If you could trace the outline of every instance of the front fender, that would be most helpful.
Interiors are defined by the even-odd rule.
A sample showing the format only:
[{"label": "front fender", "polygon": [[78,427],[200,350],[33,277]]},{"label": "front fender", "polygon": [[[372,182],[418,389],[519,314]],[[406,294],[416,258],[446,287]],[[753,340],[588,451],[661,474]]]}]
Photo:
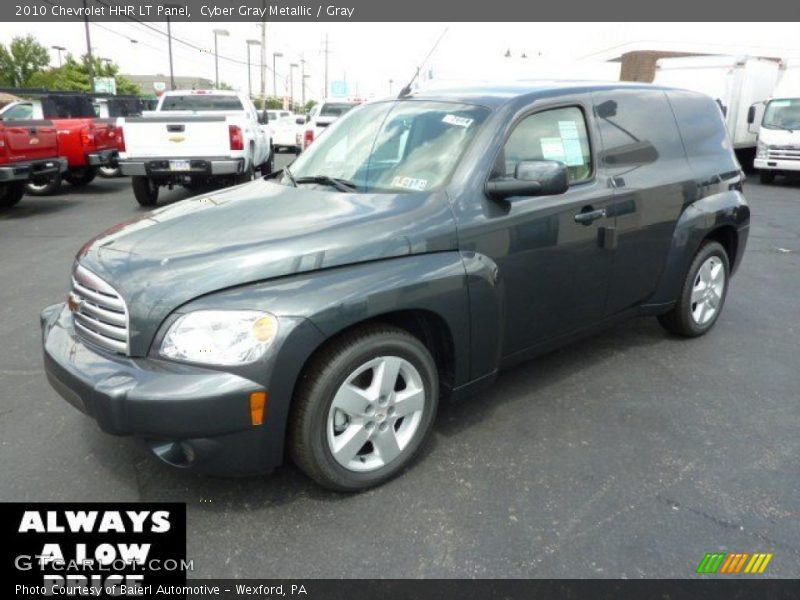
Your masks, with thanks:
[{"label": "front fender", "polygon": [[745,246],[750,217],[750,210],[742,193],[736,190],[729,190],[724,192],[707,196],[689,205],[680,216],[674,231],[665,269],[656,291],[647,303],[648,306],[670,304],[677,299],[689,266],[703,240],[716,229],[727,226],[733,227],[739,233],[737,263],[740,258]]},{"label": "front fender", "polygon": [[[296,381],[304,364],[324,341],[347,328],[364,321],[399,311],[416,310],[432,313],[444,321],[452,338],[454,355],[453,385],[458,386],[469,381],[470,359],[470,314],[465,268],[459,252],[441,252],[394,258],[304,273],[226,290],[195,299],[179,309],[175,314],[204,309],[248,309],[265,310],[277,316],[287,327],[279,336],[275,348],[275,355],[269,358],[271,375],[269,384],[271,425],[283,432]],[[259,381],[259,375],[248,371],[247,376]]]}]

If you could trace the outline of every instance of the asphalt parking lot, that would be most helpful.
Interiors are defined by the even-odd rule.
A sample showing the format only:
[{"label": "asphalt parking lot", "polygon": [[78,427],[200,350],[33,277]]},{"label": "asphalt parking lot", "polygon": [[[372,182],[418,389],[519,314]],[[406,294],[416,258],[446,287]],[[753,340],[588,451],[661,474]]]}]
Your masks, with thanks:
[{"label": "asphalt parking lot", "polygon": [[[24,198],[14,209],[0,214],[0,483],[0,501],[175,501],[187,503],[189,558],[194,559],[196,577],[690,577],[706,552],[774,552],[767,575],[800,578],[800,183],[785,182],[767,187],[748,182],[746,192],[753,214],[749,246],[716,328],[704,338],[686,341],[669,337],[652,318],[636,321],[508,371],[490,391],[459,404],[441,407],[432,443],[409,472],[379,489],[351,496],[328,493],[312,484],[290,465],[264,477],[231,480],[202,478],[162,466],[133,440],[111,437],[61,399],[47,384],[41,366],[38,317],[41,307],[65,299],[73,255],[87,238],[107,227],[144,213],[133,199],[128,179],[102,180],[53,198]],[[189,193],[179,190],[161,195],[164,202],[185,198]]]}]

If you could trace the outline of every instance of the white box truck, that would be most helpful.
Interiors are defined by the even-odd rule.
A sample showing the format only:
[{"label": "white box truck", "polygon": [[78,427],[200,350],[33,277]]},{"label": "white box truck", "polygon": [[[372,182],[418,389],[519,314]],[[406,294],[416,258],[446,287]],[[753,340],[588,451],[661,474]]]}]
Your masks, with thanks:
[{"label": "white box truck", "polygon": [[766,102],[752,104],[747,117],[752,130],[757,130],[758,134],[757,150],[754,165],[759,171],[759,176],[762,183],[772,183],[777,175],[783,175],[793,172],[800,172],[800,62],[789,62],[784,66],[780,79],[771,96]]},{"label": "white box truck", "polygon": [[714,55],[710,56],[663,58],[657,61],[654,83],[683,88],[703,93],[715,99],[723,112],[731,140],[740,163],[747,170],[752,168],[755,155],[757,134],[748,125],[748,115],[750,107],[771,97],[780,75],[782,63],[776,60],[747,56]]}]

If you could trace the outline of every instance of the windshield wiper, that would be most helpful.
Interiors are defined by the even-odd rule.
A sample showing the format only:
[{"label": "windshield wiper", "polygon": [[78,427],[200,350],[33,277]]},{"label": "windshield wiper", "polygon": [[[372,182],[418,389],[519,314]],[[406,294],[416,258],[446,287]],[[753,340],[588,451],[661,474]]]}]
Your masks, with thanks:
[{"label": "windshield wiper", "polygon": [[297,187],[297,182],[290,170],[288,166],[287,166],[282,169],[284,174],[286,175],[289,180],[289,181],[293,187]]},{"label": "windshield wiper", "polygon": [[316,175],[314,176],[308,176],[300,177],[295,180],[296,184],[312,183],[333,186],[339,191],[351,193],[357,190],[356,184],[348,180],[332,177],[325,175]]}]

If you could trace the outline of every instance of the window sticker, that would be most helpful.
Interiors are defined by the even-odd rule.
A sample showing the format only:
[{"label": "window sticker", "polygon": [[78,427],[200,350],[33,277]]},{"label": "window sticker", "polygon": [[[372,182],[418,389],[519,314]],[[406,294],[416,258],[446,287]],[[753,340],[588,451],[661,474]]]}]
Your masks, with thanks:
[{"label": "window sticker", "polygon": [[579,139],[578,130],[578,124],[574,121],[558,121],[558,124],[560,136],[563,140],[572,139]]},{"label": "window sticker", "polygon": [[461,117],[452,114],[448,114],[442,118],[442,122],[452,125],[459,126],[465,128],[469,128],[474,121],[475,120],[471,118]]},{"label": "window sticker", "polygon": [[540,139],[542,154],[543,159],[564,162],[566,162],[566,159],[564,145],[560,137],[545,137]]},{"label": "window sticker", "polygon": [[392,187],[397,187],[417,191],[422,191],[426,189],[428,183],[428,179],[413,178],[409,177],[397,176],[393,178],[391,183]]},{"label": "window sticker", "polygon": [[563,146],[565,159],[564,162],[569,166],[581,166],[587,161],[585,161],[581,144],[579,139],[563,139]]}]

